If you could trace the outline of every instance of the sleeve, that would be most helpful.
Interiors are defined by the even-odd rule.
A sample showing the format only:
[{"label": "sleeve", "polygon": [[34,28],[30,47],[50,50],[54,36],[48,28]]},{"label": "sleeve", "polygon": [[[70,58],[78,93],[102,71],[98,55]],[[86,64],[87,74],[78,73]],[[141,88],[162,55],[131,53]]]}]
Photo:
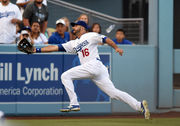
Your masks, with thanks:
[{"label": "sleeve", "polygon": [[98,42],[105,43],[107,38],[105,35],[99,34],[95,34],[95,36],[93,38],[96,40],[93,42],[100,43]]},{"label": "sleeve", "polygon": [[63,44],[58,44],[58,49],[59,51],[66,52],[66,51],[62,45]]},{"label": "sleeve", "polygon": [[33,9],[31,5],[33,4],[28,4],[24,11],[23,16],[23,18],[29,19],[33,13]]},{"label": "sleeve", "polygon": [[66,52],[71,53],[76,53],[72,45],[72,42],[73,44],[75,40],[72,40],[68,42],[63,44],[62,45],[66,51]]}]

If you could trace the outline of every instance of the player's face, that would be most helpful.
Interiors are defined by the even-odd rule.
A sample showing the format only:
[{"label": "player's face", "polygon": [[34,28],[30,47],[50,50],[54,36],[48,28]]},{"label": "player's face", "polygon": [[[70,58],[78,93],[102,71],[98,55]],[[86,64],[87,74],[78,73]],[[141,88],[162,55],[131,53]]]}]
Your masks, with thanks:
[{"label": "player's face", "polygon": [[71,28],[75,31],[72,32],[76,35],[79,34],[81,30],[81,26],[80,25],[76,25],[73,27]]},{"label": "player's face", "polygon": [[32,32],[36,33],[40,32],[40,27],[39,23],[33,23],[32,26],[31,30],[32,28]]},{"label": "player's face", "polygon": [[117,32],[116,33],[116,39],[121,40],[125,38],[125,36],[123,32],[119,31]]},{"label": "player's face", "polygon": [[65,30],[66,32],[66,28],[63,24],[59,23],[61,24],[57,24],[56,29],[57,31],[60,35],[64,34]]},{"label": "player's face", "polygon": [[93,32],[100,33],[100,29],[99,25],[94,25],[93,29],[92,30]]}]

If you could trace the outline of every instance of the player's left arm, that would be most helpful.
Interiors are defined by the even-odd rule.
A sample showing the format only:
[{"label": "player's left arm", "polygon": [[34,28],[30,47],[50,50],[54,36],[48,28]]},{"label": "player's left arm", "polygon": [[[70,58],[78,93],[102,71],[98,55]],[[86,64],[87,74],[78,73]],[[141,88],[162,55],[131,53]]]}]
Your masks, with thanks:
[{"label": "player's left arm", "polygon": [[120,54],[118,55],[121,55],[122,57],[123,51],[123,50],[118,47],[113,41],[114,40],[109,39],[111,38],[106,38],[105,41],[108,45],[115,49],[116,52]]},{"label": "player's left arm", "polygon": [[73,41],[74,42],[72,39],[71,41],[61,44],[55,45],[51,45],[41,48],[34,48],[33,53],[37,53],[48,52],[55,52],[59,51],[64,52],[75,53],[73,48],[72,45]]},{"label": "player's left arm", "polygon": [[58,45],[51,45],[41,48],[34,48],[33,53],[42,53],[45,52],[43,53],[48,52],[55,52],[60,51],[65,52],[65,51],[64,47],[60,44]]}]

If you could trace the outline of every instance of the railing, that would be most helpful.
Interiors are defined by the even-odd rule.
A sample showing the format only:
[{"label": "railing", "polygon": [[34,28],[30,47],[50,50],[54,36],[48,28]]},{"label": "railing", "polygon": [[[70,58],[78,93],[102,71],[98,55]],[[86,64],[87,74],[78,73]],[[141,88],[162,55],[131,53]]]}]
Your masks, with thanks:
[{"label": "railing", "polygon": [[[109,37],[114,38],[115,36],[116,29],[121,28],[125,30],[127,34],[126,33],[126,38],[132,41],[137,44],[144,44],[144,22],[143,18],[119,18],[113,17],[109,15],[104,14],[93,10],[81,7],[77,5],[66,2],[59,0],[49,0],[48,2],[57,6],[60,6],[62,11],[62,8],[65,8],[71,10],[73,14],[72,13],[72,17],[74,13],[84,13],[88,15],[90,20],[89,21],[90,26],[93,22],[97,22],[101,24],[102,30],[102,34],[108,35]],[[113,27],[113,29],[108,33],[107,31],[106,31],[108,27]],[[68,15],[67,17],[69,18]],[[56,9],[58,9],[57,7]],[[65,13],[64,15],[66,15]],[[112,26],[116,26],[114,27]]]}]

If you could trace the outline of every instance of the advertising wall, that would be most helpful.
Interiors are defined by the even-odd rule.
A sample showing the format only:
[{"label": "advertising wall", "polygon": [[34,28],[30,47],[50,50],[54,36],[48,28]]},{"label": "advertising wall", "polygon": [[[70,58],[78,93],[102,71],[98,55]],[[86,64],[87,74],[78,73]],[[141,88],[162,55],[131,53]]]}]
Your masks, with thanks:
[{"label": "advertising wall", "polygon": [[[46,102],[46,103],[51,102],[69,102],[68,96],[60,79],[62,73],[67,70],[80,64],[77,55],[63,54],[38,54],[34,55],[14,54],[1,54],[0,57],[0,103],[11,103],[16,104],[24,102],[31,102],[35,103]],[[79,102],[110,102],[110,98],[105,94],[90,80],[74,80],[74,84],[78,97]],[[110,71],[110,54],[101,54],[101,60],[107,67]]]},{"label": "advertising wall", "polygon": [[[7,114],[16,114],[58,114],[62,115],[67,114],[76,114],[74,112],[66,113],[62,113],[58,110],[65,107],[69,104],[69,100],[66,92],[61,82],[60,78],[62,73],[68,69],[77,65],[79,65],[79,61],[77,55],[73,55],[65,53],[50,53],[40,54],[26,55],[22,53],[18,52],[15,45],[0,46],[0,110],[4,111]],[[115,86],[117,88],[128,93],[140,101],[144,99],[148,101],[151,113],[156,111],[156,99],[157,101],[156,88],[157,84],[156,71],[155,52],[156,48],[149,46],[139,46],[120,46],[124,51],[124,55],[120,56],[111,48],[107,46],[102,46],[98,48],[100,53],[101,60],[108,69],[109,70],[111,79]],[[76,113],[77,114],[84,114],[109,113],[126,112],[136,112],[126,104],[122,102],[118,101],[112,100],[98,88],[94,83],[89,80],[75,80],[74,84],[77,95],[80,102],[81,111]]]}]

